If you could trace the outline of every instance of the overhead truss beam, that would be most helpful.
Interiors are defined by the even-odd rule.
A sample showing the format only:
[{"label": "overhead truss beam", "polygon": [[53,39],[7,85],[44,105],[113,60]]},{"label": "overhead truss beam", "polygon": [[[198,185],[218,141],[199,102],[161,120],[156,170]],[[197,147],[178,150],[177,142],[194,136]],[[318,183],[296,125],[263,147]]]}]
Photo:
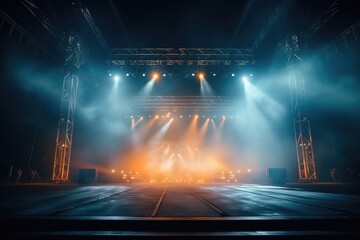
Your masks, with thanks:
[{"label": "overhead truss beam", "polygon": [[282,2],[282,4],[276,8],[268,20],[267,24],[266,25],[261,31],[259,35],[255,41],[252,47],[252,49],[256,50],[260,45],[264,39],[268,34],[280,17],[285,14],[288,9],[295,5],[295,1],[286,1],[288,0]]},{"label": "overhead truss beam", "polygon": [[113,48],[108,50],[108,58],[111,63],[117,65],[194,65],[249,65],[254,63],[254,55],[252,49],[222,48]]},{"label": "overhead truss beam", "polygon": [[60,39],[60,35],[57,29],[41,10],[30,0],[24,0],[20,2],[30,11],[30,12],[48,31],[56,40],[59,40]]},{"label": "overhead truss beam", "polygon": [[134,98],[127,102],[127,108],[132,109],[145,109],[149,110],[170,109],[224,109],[230,109],[238,107],[236,100],[230,97],[224,96],[210,96],[206,97],[196,96],[146,96],[142,97],[138,97]]},{"label": "overhead truss beam", "polygon": [[359,41],[360,37],[360,19],[358,19],[358,20],[345,30],[332,41],[321,50],[323,50],[325,54],[332,49],[335,49],[336,53],[338,50],[337,45],[341,43],[343,43],[347,46],[348,46],[348,42],[351,38],[352,39],[356,41]]},{"label": "overhead truss beam", "polygon": [[106,50],[108,49],[108,48],[107,44],[100,31],[95,21],[87,7],[85,6],[81,0],[78,0],[76,1],[79,6],[82,13],[85,19],[95,35],[102,47]]},{"label": "overhead truss beam", "polygon": [[346,1],[347,0],[335,0],[320,17],[317,18],[314,22],[308,29],[306,34],[307,36],[307,38],[309,38],[314,34],[327,22],[339,11]]},{"label": "overhead truss beam", "polygon": [[0,9],[0,30],[4,29],[8,29],[8,36],[15,39],[19,44],[23,44],[28,49],[33,49],[36,56],[39,56],[43,61],[47,61],[51,60],[52,62],[56,62],[58,58],[58,57],[51,53],[36,39],[28,32],[16,22],[13,19]]}]

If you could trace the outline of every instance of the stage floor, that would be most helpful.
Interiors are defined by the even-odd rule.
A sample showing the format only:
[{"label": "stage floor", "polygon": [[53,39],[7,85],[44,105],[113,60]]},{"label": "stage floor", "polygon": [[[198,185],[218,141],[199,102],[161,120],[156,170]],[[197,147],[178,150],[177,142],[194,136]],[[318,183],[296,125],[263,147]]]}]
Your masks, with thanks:
[{"label": "stage floor", "polygon": [[[335,189],[335,185],[319,185],[310,187],[299,185],[274,186],[249,184],[227,185],[149,185],[134,184],[124,185],[65,185],[44,184],[40,185],[1,185],[1,194],[0,217],[9,224],[21,225],[18,232],[29,233],[39,233],[46,229],[47,233],[57,230],[61,230],[62,234],[67,231],[95,231],[99,233],[105,230],[113,233],[126,231],[130,229],[135,232],[147,231],[151,230],[151,221],[157,224],[162,221],[166,222],[163,230],[160,225],[153,226],[158,231],[193,232],[191,224],[181,226],[181,222],[178,223],[179,230],[175,225],[165,227],[168,222],[184,221],[195,221],[193,227],[197,227],[203,232],[210,232],[219,231],[223,234],[251,232],[267,231],[278,232],[325,232],[329,235],[359,234],[358,228],[360,212],[360,195],[329,192],[330,191],[317,191],[313,189]],[[108,230],[105,225],[89,223],[85,229],[79,225],[78,221],[115,221],[130,222],[119,228],[112,224]],[[139,229],[132,227],[136,221],[144,221]],[[212,223],[205,225],[199,222],[220,222],[211,229]],[[78,228],[67,227],[63,224],[77,224]],[[27,224],[33,224],[36,222],[34,227],[23,227]],[[56,227],[56,221],[62,221],[60,226]],[[12,236],[11,232],[7,232],[7,236]],[[88,227],[94,225],[94,230]],[[101,225],[100,229],[95,228]]]}]

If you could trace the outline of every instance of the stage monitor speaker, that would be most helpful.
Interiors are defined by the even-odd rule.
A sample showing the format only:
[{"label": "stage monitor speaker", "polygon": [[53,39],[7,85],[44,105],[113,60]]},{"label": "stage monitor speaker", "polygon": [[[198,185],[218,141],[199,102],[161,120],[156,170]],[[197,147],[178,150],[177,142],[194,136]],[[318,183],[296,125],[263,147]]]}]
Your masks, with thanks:
[{"label": "stage monitor speaker", "polygon": [[97,176],[97,169],[79,169],[78,183],[83,184],[91,184],[95,183]]},{"label": "stage monitor speaker", "polygon": [[270,184],[276,184],[274,185],[281,184],[286,184],[287,180],[287,176],[286,169],[284,168],[269,168],[268,171],[268,179]]}]

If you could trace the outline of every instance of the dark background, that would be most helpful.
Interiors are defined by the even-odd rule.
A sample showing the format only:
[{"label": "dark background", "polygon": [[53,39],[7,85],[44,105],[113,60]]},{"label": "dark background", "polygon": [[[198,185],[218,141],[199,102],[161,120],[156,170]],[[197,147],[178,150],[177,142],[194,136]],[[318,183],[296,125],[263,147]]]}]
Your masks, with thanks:
[{"label": "dark background", "polygon": [[[123,1],[108,0],[104,1],[83,1],[84,5],[89,9],[109,47],[129,48],[155,47],[250,48],[277,7],[288,6],[286,11],[279,19],[255,52],[255,64],[237,70],[239,74],[254,72],[253,84],[260,86],[273,98],[280,102],[286,109],[290,109],[287,87],[284,83],[285,75],[280,61],[276,61],[276,45],[291,32],[306,32],[311,25],[333,2],[329,0],[310,1],[302,0],[288,2],[278,0],[262,1],[258,0],[242,1],[219,0],[209,1]],[[35,38],[48,53],[49,57],[44,58],[31,47],[26,48],[25,44],[17,42],[14,35],[9,36],[8,26],[4,25],[0,30],[0,42],[1,62],[0,66],[1,90],[1,110],[2,142],[0,150],[1,162],[1,179],[5,179],[11,166],[15,169],[26,168],[29,161],[43,179],[50,179],[52,169],[63,76],[63,60],[58,49],[59,43],[19,1],[1,1],[0,8]],[[360,85],[359,28],[345,40],[336,39],[341,33],[360,18],[358,1],[353,0],[344,1],[339,11],[314,34],[307,42],[303,60],[307,90],[310,120],[313,134],[315,157],[320,180],[329,181],[329,168],[350,169],[358,174],[360,163],[359,135],[360,131]],[[81,113],[81,109],[85,109],[104,95],[107,89],[112,83],[107,72],[118,70],[106,63],[106,54],[89,27],[76,4],[71,1],[64,1],[34,1],[60,32],[74,31],[79,33],[87,50],[88,61],[79,69],[80,81],[78,100],[78,113],[76,117],[73,144],[73,162],[86,155],[91,147],[90,139],[99,138],[95,131],[96,123],[89,122]],[[284,153],[280,160],[285,160],[292,177],[296,176],[296,163],[291,116],[287,112],[281,125],[275,125],[275,129],[279,134],[277,139]],[[199,95],[199,85],[186,75],[161,82],[163,88],[154,89],[154,94],[171,95]],[[211,69],[220,73],[216,77],[207,79],[217,95],[231,95],[244,94],[233,87],[236,79],[229,77],[228,69]],[[146,83],[145,79],[135,78],[127,83],[128,94],[136,93]],[[139,74],[145,70],[131,69]],[[95,70],[95,74],[90,73],[91,67]],[[103,158],[99,152],[97,158]]]}]

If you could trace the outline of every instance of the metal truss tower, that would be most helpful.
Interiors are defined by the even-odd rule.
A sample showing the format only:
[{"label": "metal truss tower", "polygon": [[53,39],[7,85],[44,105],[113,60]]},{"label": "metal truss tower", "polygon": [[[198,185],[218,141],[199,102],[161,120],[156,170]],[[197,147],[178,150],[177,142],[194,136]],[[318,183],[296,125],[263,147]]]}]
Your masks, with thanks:
[{"label": "metal truss tower", "polygon": [[298,165],[299,181],[309,182],[317,180],[317,176],[313,149],[313,145],[310,124],[307,114],[307,104],[304,79],[302,72],[302,61],[301,57],[302,50],[299,44],[299,40],[297,35],[289,35],[286,42],[287,64],[289,72],[289,86],[293,121]]},{"label": "metal truss tower", "polygon": [[69,182],[69,174],[71,153],[73,132],[75,110],[79,78],[77,75],[77,70],[80,66],[82,61],[81,57],[82,55],[82,51],[79,37],[75,34],[69,34],[64,41],[65,45],[64,53],[65,57],[64,70],[64,79],[61,99],[60,116],[58,126],[53,171],[52,176],[52,180],[56,182]]}]

